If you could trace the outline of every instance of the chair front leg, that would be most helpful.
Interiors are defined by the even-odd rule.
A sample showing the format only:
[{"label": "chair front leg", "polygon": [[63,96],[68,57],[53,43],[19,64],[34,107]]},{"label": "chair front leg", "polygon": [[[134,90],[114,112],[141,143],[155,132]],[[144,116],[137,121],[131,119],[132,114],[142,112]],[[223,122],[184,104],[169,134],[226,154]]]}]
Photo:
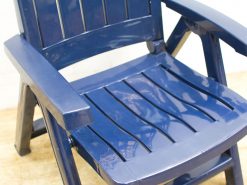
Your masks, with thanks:
[{"label": "chair front leg", "polygon": [[65,130],[61,128],[54,118],[49,112],[48,110],[41,105],[41,108],[43,113],[46,126],[50,139],[56,159],[64,185],[81,185],[80,180],[71,149],[71,145],[69,141],[69,139]]},{"label": "chair front leg", "polygon": [[30,147],[30,143],[33,125],[34,108],[37,103],[34,95],[29,87],[25,83],[21,82],[20,89],[19,101],[18,106],[16,129],[15,143],[15,147],[18,153],[22,156],[27,154],[31,152]]}]

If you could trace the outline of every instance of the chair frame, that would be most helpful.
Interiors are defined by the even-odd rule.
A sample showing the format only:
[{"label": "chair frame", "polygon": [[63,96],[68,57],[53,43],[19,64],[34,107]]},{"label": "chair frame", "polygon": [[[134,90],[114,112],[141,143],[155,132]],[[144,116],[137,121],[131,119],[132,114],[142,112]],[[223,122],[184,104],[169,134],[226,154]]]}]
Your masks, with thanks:
[{"label": "chair frame", "polygon": [[[30,45],[32,38],[27,38],[28,42],[21,36],[16,36],[5,43],[6,52],[10,57],[21,74],[21,81],[17,120],[15,147],[18,153],[22,156],[31,152],[30,147],[30,140],[48,131],[49,135],[64,184],[72,185],[76,185],[80,184],[80,180],[71,150],[73,146],[73,142],[70,136],[66,130],[71,130],[82,125],[71,125],[67,122],[77,122],[82,119],[83,125],[89,125],[92,119],[89,111],[89,107],[77,94],[69,85],[67,81],[61,77],[48,61],[35,49],[35,45]],[[247,56],[247,36],[246,38],[247,29],[219,13],[211,9],[193,1],[185,0],[163,0],[167,7],[181,14],[182,16],[165,45],[163,40],[153,41],[148,41],[147,44],[150,53],[158,53],[165,50],[173,56],[176,56],[191,32],[193,32],[200,36],[203,46],[208,75],[216,81],[224,85],[227,85],[220,45],[219,39],[221,39],[230,45],[239,53]],[[228,185],[243,185],[243,180],[241,170],[237,144],[226,151],[234,161],[230,168],[220,168],[219,171],[225,171],[226,178]],[[62,89],[67,98],[71,99],[71,106],[68,107],[62,103],[63,95],[59,98],[56,97],[56,92],[52,92],[49,84],[42,78],[41,71],[45,71],[50,78],[51,84],[57,84],[57,92]],[[33,121],[35,105],[40,105],[45,121],[45,128],[42,121]],[[198,179],[190,184],[196,184],[210,177],[215,174],[207,175],[209,176],[198,177]],[[39,61],[34,69],[31,62],[35,60]],[[225,18],[228,20],[223,23],[216,17]],[[23,27],[19,26],[22,33]],[[21,16],[19,14],[19,21]],[[199,20],[205,20],[204,22]]]}]

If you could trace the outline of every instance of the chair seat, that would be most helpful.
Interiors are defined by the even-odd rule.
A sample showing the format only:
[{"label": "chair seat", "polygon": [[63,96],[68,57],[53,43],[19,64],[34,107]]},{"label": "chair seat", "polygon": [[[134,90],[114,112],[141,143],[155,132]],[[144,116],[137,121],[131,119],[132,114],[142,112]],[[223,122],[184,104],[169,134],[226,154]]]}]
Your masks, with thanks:
[{"label": "chair seat", "polygon": [[196,165],[200,165],[216,156],[221,151],[222,153],[228,149],[247,133],[247,101],[226,87],[212,80],[197,73],[175,59],[165,52],[156,55],[147,55],[117,67],[71,83],[85,101],[90,105],[94,120],[91,125],[74,130],[71,133],[78,151],[109,184],[156,184],[164,182],[181,175]]}]

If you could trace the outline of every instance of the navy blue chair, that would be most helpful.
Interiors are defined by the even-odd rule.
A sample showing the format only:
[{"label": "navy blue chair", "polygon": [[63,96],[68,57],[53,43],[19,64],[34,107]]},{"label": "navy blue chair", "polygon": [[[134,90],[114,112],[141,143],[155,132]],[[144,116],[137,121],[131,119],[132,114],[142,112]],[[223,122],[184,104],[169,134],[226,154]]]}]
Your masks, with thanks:
[{"label": "navy blue chair", "polygon": [[[30,139],[48,132],[64,184],[79,185],[80,181],[71,150],[73,147],[95,170],[108,184],[145,184],[149,185],[162,183],[179,185],[184,184],[197,184],[225,170],[227,185],[242,185],[243,181],[237,147],[237,142],[247,134],[247,101],[227,87],[219,40],[221,39],[241,54],[247,56],[247,29],[224,15],[193,0],[163,0],[167,7],[179,13],[181,17],[168,40],[164,41],[162,24],[161,5],[162,1],[158,0],[22,0],[16,0],[16,7],[21,34],[14,37],[5,42],[5,49],[11,60],[20,73],[21,79],[21,86],[17,122],[15,147],[20,155],[24,155],[30,152]],[[139,42],[146,42],[150,53],[144,56],[119,66],[70,83],[64,79],[58,71],[63,68],[82,60],[98,54]],[[204,51],[208,77],[203,76],[177,60],[175,56],[190,31],[200,35]],[[41,108],[44,120],[33,121],[34,107],[38,104]],[[191,54],[197,51],[192,48]]]}]

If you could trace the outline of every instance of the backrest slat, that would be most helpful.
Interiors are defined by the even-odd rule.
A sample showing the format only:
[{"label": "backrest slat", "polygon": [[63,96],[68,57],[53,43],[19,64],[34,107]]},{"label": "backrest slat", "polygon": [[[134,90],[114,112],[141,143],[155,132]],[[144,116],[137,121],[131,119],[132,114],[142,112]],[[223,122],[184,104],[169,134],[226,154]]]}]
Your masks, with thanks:
[{"label": "backrest slat", "polygon": [[162,39],[163,39],[163,25],[162,18],[161,1],[159,0],[151,0],[151,5],[150,12],[153,18],[153,28],[155,31],[156,36],[155,40]]},{"label": "backrest slat", "polygon": [[101,0],[82,0],[82,5],[84,16],[86,28],[87,31],[96,29],[106,25],[104,11],[103,1]]},{"label": "backrest slat", "polygon": [[59,0],[57,2],[59,6],[61,16],[61,20],[63,27],[64,32],[64,36],[65,38],[69,38],[75,36],[84,32],[83,20],[82,17],[80,4],[79,0]]},{"label": "backrest slat", "polygon": [[[74,63],[79,60],[85,59],[100,53],[114,49],[146,40],[153,40],[156,36],[149,33],[154,29],[150,26],[152,24],[152,20],[151,16],[143,17],[126,21],[118,24],[101,28],[94,31],[79,35],[73,38],[64,41],[50,47],[44,49],[43,52],[44,56],[52,63],[55,68],[60,69]],[[126,33],[126,26],[129,29]]]},{"label": "backrest slat", "polygon": [[105,0],[105,5],[107,21],[108,24],[112,24],[117,23],[123,21],[127,19],[126,10],[126,1],[124,0]]},{"label": "backrest slat", "polygon": [[17,0],[21,16],[21,21],[20,29],[23,25],[24,34],[25,38],[47,58],[58,70],[83,59],[111,50],[139,42],[148,41],[153,41],[163,39],[163,32],[161,10],[161,0]]},{"label": "backrest slat", "polygon": [[128,5],[127,9],[128,7],[128,12],[129,18],[135,18],[144,16],[149,15],[150,11],[149,0],[128,0],[126,1]]},{"label": "backrest slat", "polygon": [[43,46],[46,47],[56,43],[62,40],[63,38],[62,30],[59,18],[59,16],[56,1],[57,0],[35,0],[35,6],[37,14],[39,26],[40,26],[41,35],[43,43]]},{"label": "backrest slat", "polygon": [[26,0],[25,3],[18,1],[15,3],[17,11],[17,15],[19,15],[22,17],[17,19],[22,22],[18,24],[20,25],[19,26],[22,32],[23,31],[24,31],[24,35],[28,42],[30,42],[36,49],[41,50],[42,48],[42,42],[40,34],[39,26],[37,20],[35,9],[35,5],[33,4],[33,0]]}]

